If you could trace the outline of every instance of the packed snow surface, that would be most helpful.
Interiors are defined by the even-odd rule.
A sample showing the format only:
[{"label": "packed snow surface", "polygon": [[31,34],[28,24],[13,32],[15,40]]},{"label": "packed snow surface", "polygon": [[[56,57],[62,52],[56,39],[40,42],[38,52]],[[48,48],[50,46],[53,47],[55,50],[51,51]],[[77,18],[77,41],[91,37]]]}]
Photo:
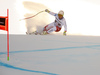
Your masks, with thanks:
[{"label": "packed snow surface", "polygon": [[7,59],[7,47],[6,43],[7,39],[7,36],[2,34],[1,36],[0,34],[0,75],[99,75],[100,73],[100,37],[98,36],[73,36],[69,35],[65,36],[57,35],[51,34],[53,35],[10,35],[10,58],[8,62]]}]

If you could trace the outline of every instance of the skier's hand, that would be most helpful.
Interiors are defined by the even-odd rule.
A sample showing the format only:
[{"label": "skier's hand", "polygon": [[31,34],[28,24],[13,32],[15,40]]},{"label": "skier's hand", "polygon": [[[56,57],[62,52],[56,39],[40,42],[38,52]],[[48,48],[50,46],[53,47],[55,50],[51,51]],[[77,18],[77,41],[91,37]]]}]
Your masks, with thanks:
[{"label": "skier's hand", "polygon": [[44,9],[46,10],[44,11],[49,13],[50,11],[48,9]]},{"label": "skier's hand", "polygon": [[68,31],[65,31],[64,30],[63,35],[66,36],[66,32]]}]

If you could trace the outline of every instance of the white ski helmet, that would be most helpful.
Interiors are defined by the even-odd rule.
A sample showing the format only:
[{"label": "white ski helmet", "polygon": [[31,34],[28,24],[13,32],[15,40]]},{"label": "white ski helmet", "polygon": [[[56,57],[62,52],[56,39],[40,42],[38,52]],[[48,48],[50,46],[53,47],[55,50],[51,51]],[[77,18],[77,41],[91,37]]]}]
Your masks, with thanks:
[{"label": "white ski helmet", "polygon": [[57,13],[63,15],[64,15],[64,11],[61,10]]}]

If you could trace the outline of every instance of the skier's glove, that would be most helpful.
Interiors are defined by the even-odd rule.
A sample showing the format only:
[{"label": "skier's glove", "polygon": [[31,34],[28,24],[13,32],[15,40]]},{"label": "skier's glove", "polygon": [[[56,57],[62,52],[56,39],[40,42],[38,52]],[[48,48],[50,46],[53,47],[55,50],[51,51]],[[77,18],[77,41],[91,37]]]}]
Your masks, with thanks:
[{"label": "skier's glove", "polygon": [[64,30],[63,35],[66,36],[66,32],[68,31],[65,31]]},{"label": "skier's glove", "polygon": [[44,11],[49,13],[50,11],[48,9],[44,9],[46,10]]}]

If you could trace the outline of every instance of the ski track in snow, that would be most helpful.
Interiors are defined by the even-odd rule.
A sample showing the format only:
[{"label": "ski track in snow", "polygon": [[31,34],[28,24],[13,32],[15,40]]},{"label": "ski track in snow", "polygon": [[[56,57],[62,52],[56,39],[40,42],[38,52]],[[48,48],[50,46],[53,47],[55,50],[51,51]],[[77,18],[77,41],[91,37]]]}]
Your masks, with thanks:
[{"label": "ski track in snow", "polygon": [[[100,50],[100,45],[92,45],[90,46],[84,46],[70,47],[65,47],[61,48],[47,49],[43,49],[35,50],[31,50],[17,51],[12,51],[8,52],[11,54],[12,53],[18,53],[31,52],[38,52],[43,51],[41,52],[48,51],[60,50],[64,50],[67,49],[65,50],[70,49],[84,48],[92,48],[98,50]],[[25,69],[24,68],[16,67],[12,65],[5,63],[0,60],[0,66],[4,66],[5,67],[19,70],[24,71],[32,72],[45,74],[50,75],[57,75],[59,74],[55,74],[47,72],[38,71]],[[7,52],[0,52],[0,55],[7,54]],[[98,48],[97,49],[97,47],[98,47]]]}]

